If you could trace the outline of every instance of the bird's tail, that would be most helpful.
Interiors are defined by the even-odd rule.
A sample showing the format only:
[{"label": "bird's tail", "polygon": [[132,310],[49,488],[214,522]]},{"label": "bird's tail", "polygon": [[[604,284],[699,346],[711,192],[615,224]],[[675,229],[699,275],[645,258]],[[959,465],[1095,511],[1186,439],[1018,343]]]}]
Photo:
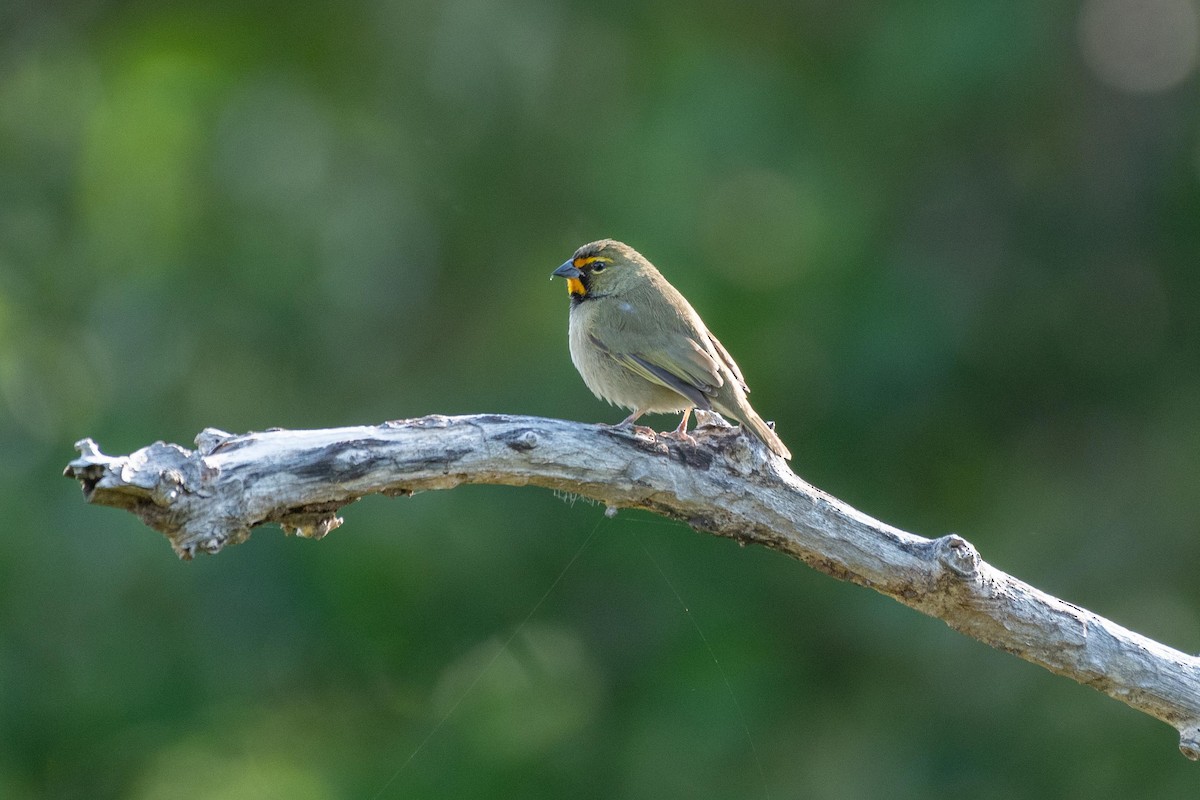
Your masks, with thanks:
[{"label": "bird's tail", "polygon": [[761,441],[774,453],[788,460],[792,457],[790,452],[769,424],[764,421],[749,405],[748,402],[744,402],[742,408],[738,409],[737,413],[729,414],[739,421],[757,438]]}]

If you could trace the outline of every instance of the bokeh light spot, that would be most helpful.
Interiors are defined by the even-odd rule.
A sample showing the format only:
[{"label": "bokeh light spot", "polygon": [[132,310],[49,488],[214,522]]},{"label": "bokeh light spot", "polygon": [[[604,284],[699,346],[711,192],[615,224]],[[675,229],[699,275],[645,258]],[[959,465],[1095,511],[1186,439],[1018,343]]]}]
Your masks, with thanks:
[{"label": "bokeh light spot", "polygon": [[1111,87],[1131,93],[1154,93],[1169,90],[1184,81],[1195,68],[1200,47],[1200,18],[1193,0],[1092,0],[1084,5],[1079,18],[1079,36],[1084,59],[1096,76]]}]

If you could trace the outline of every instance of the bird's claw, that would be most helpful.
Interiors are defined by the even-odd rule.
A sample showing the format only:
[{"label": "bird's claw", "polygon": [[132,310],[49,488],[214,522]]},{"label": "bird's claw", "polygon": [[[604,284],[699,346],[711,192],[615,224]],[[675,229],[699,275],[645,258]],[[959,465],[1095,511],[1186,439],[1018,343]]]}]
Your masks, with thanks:
[{"label": "bird's claw", "polygon": [[696,439],[689,433],[685,431],[675,430],[664,432],[659,434],[661,437],[675,440],[679,442],[694,446],[698,444]]},{"label": "bird's claw", "polygon": [[642,436],[652,439],[656,438],[658,434],[650,426],[640,425],[628,421],[624,421],[619,423],[606,426],[610,429],[629,432],[636,436]]}]

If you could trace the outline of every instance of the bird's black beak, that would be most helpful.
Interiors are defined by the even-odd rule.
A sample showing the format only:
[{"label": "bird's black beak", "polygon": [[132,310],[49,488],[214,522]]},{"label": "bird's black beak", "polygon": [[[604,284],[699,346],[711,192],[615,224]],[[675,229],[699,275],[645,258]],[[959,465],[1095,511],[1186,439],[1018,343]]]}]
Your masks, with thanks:
[{"label": "bird's black beak", "polygon": [[578,279],[583,275],[582,271],[575,267],[572,261],[567,261],[555,270],[551,275],[555,277],[561,277],[569,279]]}]

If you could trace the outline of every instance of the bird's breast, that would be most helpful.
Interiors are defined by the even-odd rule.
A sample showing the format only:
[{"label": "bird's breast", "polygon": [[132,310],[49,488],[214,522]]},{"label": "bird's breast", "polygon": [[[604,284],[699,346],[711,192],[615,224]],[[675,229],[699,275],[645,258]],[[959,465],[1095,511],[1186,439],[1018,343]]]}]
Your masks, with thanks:
[{"label": "bird's breast", "polygon": [[598,346],[596,342],[611,342],[612,338],[622,327],[621,318],[636,313],[636,308],[627,301],[607,297],[603,302],[611,304],[598,313],[599,305],[595,302],[581,303],[572,308],[569,321],[569,342],[572,361],[587,387],[597,396],[606,401],[627,408],[650,412],[677,411],[691,407],[692,403],[681,395],[659,383],[653,382],[629,369]]}]

